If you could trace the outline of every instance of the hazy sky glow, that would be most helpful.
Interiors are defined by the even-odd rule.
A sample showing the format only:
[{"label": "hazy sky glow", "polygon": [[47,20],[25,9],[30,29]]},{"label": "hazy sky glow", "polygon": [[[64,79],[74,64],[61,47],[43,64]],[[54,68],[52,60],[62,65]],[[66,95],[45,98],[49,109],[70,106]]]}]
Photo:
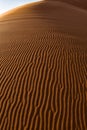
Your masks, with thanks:
[{"label": "hazy sky glow", "polygon": [[36,2],[37,1],[41,1],[39,0],[0,0],[0,14],[3,14],[4,12],[8,12],[7,11],[19,6],[29,3]]}]

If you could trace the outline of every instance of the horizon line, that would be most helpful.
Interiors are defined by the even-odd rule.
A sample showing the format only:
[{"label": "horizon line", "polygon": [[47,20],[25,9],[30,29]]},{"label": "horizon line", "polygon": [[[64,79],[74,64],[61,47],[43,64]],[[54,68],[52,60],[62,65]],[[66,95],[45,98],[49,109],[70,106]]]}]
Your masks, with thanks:
[{"label": "horizon line", "polygon": [[1,12],[0,11],[0,16],[2,16],[7,13],[15,9],[19,8],[28,4],[31,4],[36,3],[44,0],[33,0],[35,1],[28,2],[24,4],[21,4],[12,8],[9,8],[8,10]]}]

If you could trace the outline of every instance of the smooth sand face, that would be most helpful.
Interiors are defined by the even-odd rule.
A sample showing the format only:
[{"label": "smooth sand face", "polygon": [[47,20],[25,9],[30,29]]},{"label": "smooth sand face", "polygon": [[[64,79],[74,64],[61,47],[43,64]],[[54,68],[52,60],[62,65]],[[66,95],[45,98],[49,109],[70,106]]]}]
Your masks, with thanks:
[{"label": "smooth sand face", "polygon": [[[53,0],[55,1],[59,1],[67,3],[75,6],[78,7],[85,9],[87,9],[87,0]],[[51,0],[46,0],[49,1],[53,1]]]},{"label": "smooth sand face", "polygon": [[70,5],[64,3],[51,1],[45,1],[29,5],[28,5],[4,15],[0,20],[0,83],[0,96],[1,116],[0,130],[87,130],[87,12],[79,9]]}]

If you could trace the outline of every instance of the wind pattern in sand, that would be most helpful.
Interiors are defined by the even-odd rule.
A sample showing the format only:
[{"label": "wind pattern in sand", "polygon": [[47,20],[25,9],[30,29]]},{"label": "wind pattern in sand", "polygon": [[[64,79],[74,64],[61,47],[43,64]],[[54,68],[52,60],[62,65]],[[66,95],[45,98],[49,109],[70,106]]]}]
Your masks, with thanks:
[{"label": "wind pattern in sand", "polygon": [[[87,45],[84,39],[81,38],[68,32],[64,32],[60,31],[54,18],[52,19],[47,19],[44,15],[43,9],[46,4],[50,10],[51,6],[53,6],[50,2],[43,2],[24,8],[24,12],[20,8],[19,12],[14,14],[14,17],[10,14],[1,19],[0,26],[0,86],[0,105],[1,109],[0,118],[1,118],[0,125],[0,130],[87,130]],[[35,17],[34,13],[37,13],[38,17]],[[43,21],[42,16],[45,17]],[[29,17],[28,15],[29,11],[30,13]],[[27,9],[30,7],[30,10]],[[37,8],[37,12],[35,12]]]}]

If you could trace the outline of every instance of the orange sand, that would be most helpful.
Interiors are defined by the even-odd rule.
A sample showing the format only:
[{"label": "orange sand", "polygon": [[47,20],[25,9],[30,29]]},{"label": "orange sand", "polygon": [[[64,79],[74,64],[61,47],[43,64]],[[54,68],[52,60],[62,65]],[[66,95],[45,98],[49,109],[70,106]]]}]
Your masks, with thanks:
[{"label": "orange sand", "polygon": [[1,109],[0,120],[0,130],[87,130],[87,11],[73,6],[68,4],[55,1],[45,1],[33,4],[24,6],[19,9],[14,10],[9,12],[0,18],[0,105]]}]

